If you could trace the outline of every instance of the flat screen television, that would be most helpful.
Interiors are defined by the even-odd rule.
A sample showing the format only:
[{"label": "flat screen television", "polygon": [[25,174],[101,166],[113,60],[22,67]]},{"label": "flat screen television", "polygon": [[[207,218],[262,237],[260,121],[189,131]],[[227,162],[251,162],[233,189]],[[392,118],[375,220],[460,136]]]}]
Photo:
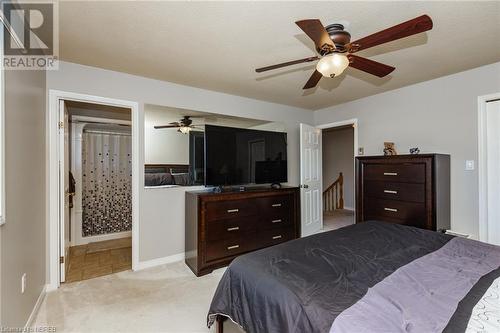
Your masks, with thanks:
[{"label": "flat screen television", "polygon": [[205,125],[205,186],[218,186],[273,183],[287,182],[287,133],[277,132]]}]

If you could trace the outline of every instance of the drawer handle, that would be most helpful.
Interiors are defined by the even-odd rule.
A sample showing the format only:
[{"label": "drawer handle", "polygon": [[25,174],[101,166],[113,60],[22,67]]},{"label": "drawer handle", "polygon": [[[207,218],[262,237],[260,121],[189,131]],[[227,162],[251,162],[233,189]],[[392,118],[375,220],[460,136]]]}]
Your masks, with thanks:
[{"label": "drawer handle", "polygon": [[386,176],[396,176],[399,174],[396,172],[384,172],[383,174]]},{"label": "drawer handle", "polygon": [[282,237],[282,235],[276,235],[278,236],[273,236],[272,238],[273,240],[277,239],[281,239]]},{"label": "drawer handle", "polygon": [[272,204],[272,207],[280,207],[283,205],[280,203],[276,203],[278,204]]},{"label": "drawer handle", "polygon": [[277,220],[273,220],[270,222],[275,223],[281,223],[282,221],[282,219],[275,219]]},{"label": "drawer handle", "polygon": [[227,250],[230,250],[239,248],[239,245],[235,245],[227,247]]},{"label": "drawer handle", "polygon": [[398,194],[398,191],[392,190],[384,190],[384,193],[394,194]]},{"label": "drawer handle", "polygon": [[239,212],[239,209],[231,209],[227,210],[227,213],[234,213]]},{"label": "drawer handle", "polygon": [[384,208],[385,211],[396,212],[398,212],[398,209],[392,208],[386,208],[388,207]]},{"label": "drawer handle", "polygon": [[226,231],[234,231],[239,230],[239,227],[231,227],[226,229],[228,230]]}]

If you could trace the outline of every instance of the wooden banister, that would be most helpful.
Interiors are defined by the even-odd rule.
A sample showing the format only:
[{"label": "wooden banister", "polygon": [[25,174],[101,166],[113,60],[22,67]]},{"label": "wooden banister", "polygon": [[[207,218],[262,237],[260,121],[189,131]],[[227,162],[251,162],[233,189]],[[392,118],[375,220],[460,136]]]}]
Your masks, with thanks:
[{"label": "wooden banister", "polygon": [[323,211],[332,211],[336,209],[344,209],[343,188],[343,176],[342,171],[338,177],[331,185],[327,187],[327,189],[323,191]]}]

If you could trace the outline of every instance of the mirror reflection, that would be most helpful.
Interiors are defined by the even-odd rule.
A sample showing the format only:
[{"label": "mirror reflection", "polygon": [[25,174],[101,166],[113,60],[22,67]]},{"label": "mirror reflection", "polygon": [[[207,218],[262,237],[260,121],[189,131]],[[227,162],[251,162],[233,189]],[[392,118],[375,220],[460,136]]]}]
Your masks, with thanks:
[{"label": "mirror reflection", "polygon": [[145,114],[145,176],[144,185],[148,188],[162,188],[203,185],[205,184],[204,166],[205,158],[204,154],[205,148],[204,135],[205,125],[210,125],[281,132],[285,132],[284,123],[274,122],[210,113],[192,110],[146,104],[144,108]]}]

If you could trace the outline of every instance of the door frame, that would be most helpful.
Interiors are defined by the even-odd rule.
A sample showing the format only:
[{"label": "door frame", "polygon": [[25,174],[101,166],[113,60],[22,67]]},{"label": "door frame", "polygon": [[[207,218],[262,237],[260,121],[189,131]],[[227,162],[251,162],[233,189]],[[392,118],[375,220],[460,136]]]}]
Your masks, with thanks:
[{"label": "door frame", "polygon": [[496,100],[500,100],[500,93],[478,96],[478,189],[479,227],[479,241],[487,242],[488,238],[488,192],[487,165],[487,134],[486,113],[487,103]]},{"label": "door frame", "polygon": [[[354,136],[353,153],[354,159],[353,163],[354,175],[353,183],[354,189],[354,194],[356,187],[356,158],[358,155],[358,118],[353,118],[345,120],[325,124],[317,125],[316,127],[322,130],[327,129],[346,126],[347,125],[352,125],[354,130]],[[353,208],[356,212],[356,195],[354,195]],[[323,146],[320,148],[323,150]],[[320,152],[323,154],[323,151]],[[322,209],[323,212],[323,206]]]},{"label": "door frame", "polygon": [[46,129],[47,137],[46,141],[47,149],[46,177],[47,187],[46,201],[47,213],[47,237],[49,280],[47,290],[56,290],[60,285],[60,266],[59,261],[60,253],[59,242],[60,230],[59,207],[59,133],[58,123],[60,114],[59,105],[59,100],[67,100],[121,107],[127,108],[131,109],[132,123],[132,269],[137,270],[139,261],[139,200],[140,186],[139,175],[140,167],[139,160],[140,144],[139,135],[140,131],[139,124],[139,104],[136,102],[57,90],[50,89],[48,93],[48,110],[46,120]]}]

